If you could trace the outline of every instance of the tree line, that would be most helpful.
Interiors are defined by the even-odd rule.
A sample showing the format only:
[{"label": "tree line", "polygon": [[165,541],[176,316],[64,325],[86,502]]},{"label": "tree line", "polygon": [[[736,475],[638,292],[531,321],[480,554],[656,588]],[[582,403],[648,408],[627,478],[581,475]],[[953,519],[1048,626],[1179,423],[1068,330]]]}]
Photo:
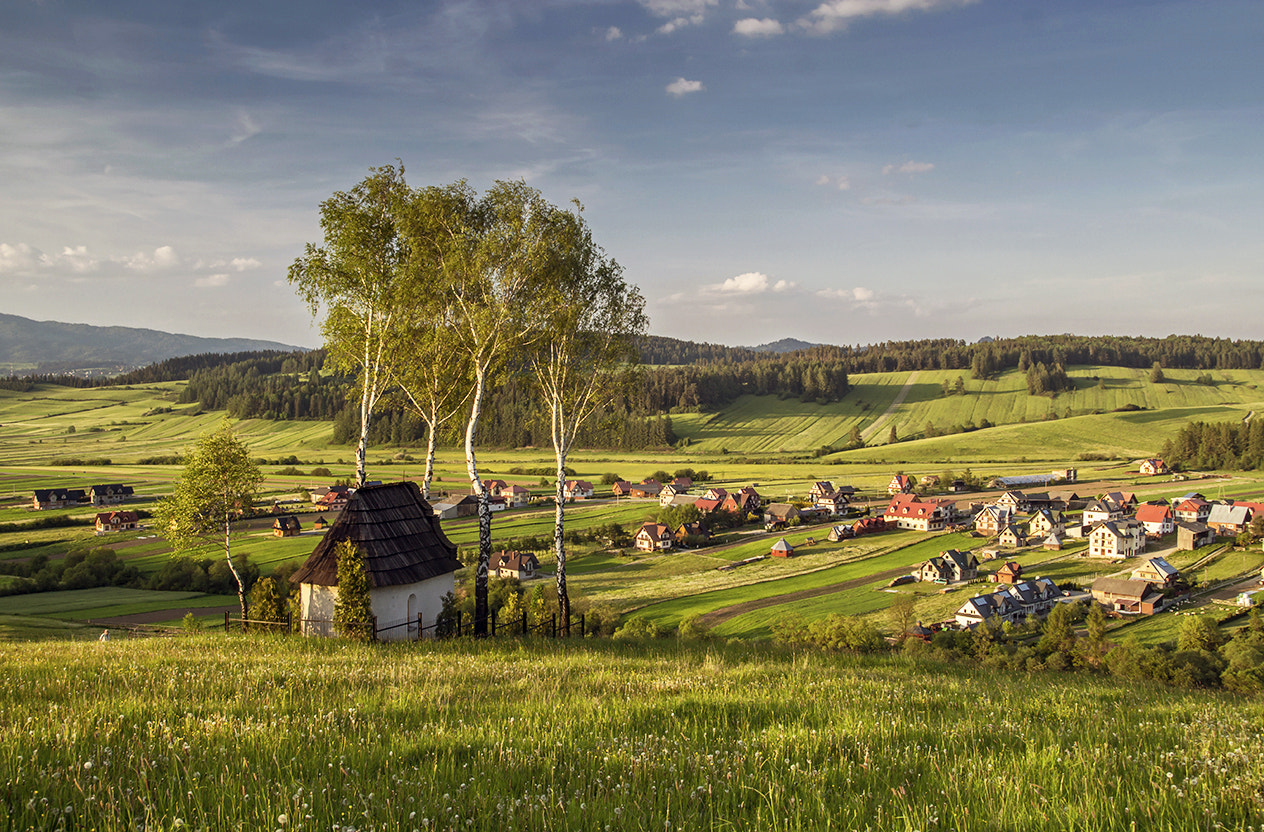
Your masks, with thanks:
[{"label": "tree line", "polygon": [[1264,470],[1264,420],[1253,419],[1249,422],[1237,421],[1213,423],[1191,422],[1182,427],[1176,436],[1165,441],[1159,455],[1174,469]]}]

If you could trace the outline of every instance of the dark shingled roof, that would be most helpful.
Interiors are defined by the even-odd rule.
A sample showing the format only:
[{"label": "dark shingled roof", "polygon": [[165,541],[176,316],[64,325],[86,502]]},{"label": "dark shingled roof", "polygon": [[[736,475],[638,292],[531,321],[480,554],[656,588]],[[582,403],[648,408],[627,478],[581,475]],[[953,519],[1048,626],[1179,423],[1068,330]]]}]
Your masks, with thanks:
[{"label": "dark shingled roof", "polygon": [[456,571],[463,566],[456,558],[456,547],[441,531],[440,524],[413,481],[357,488],[347,505],[303,566],[291,578],[291,582],[330,586],[337,586],[337,568],[336,545],[346,539],[355,543],[365,557],[367,577],[372,588],[411,584]]}]

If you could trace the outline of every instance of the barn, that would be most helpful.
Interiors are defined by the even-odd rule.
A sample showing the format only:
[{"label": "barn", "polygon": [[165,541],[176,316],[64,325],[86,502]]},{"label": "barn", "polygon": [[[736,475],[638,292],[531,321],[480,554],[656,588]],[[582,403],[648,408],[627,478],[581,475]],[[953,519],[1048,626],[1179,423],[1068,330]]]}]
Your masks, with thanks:
[{"label": "barn", "polygon": [[364,555],[373,613],[376,618],[379,638],[390,640],[416,639],[418,614],[425,629],[433,626],[442,608],[443,597],[454,589],[453,573],[463,566],[456,558],[456,548],[442,532],[439,521],[413,481],[363,487],[355,491],[347,505],[304,564],[290,580],[300,587],[302,618],[300,631],[307,635],[334,635],[333,616],[337,592],[337,556],[334,548],[342,541],[353,541]]}]

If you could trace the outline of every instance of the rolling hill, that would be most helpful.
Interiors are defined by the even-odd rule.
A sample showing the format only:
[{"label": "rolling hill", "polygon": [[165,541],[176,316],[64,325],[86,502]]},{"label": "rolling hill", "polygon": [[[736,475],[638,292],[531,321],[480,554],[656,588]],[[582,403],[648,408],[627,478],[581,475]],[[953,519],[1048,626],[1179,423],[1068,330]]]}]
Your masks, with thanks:
[{"label": "rolling hill", "polygon": [[172,357],[208,353],[230,353],[259,350],[295,351],[301,348],[270,341],[240,338],[210,338],[170,333],[149,329],[114,326],[106,327],[50,321],[36,321],[11,314],[0,314],[0,369],[56,373],[100,371],[92,374],[111,374],[137,368]]}]

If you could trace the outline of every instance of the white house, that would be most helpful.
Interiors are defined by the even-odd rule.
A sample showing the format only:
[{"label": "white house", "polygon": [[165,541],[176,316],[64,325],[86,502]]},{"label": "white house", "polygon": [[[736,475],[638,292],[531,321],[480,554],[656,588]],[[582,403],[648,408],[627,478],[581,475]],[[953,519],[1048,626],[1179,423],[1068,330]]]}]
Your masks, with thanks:
[{"label": "white house", "polygon": [[456,557],[456,548],[441,531],[440,522],[424,499],[416,482],[409,481],[359,488],[305,563],[290,579],[300,587],[301,611],[300,631],[306,635],[334,635],[333,615],[338,593],[336,544],[345,541],[354,541],[364,558],[373,614],[377,622],[378,638],[386,640],[417,638],[417,619],[420,614],[423,628],[433,627],[442,608],[443,597],[454,590],[454,572],[463,566]]}]

